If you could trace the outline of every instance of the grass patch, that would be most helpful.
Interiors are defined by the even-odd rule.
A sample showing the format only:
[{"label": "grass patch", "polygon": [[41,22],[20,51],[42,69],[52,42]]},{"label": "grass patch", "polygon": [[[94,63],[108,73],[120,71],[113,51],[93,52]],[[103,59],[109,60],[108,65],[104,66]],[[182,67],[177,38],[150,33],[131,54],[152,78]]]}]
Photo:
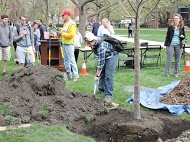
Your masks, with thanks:
[{"label": "grass patch", "polygon": [[44,126],[34,125],[34,126],[24,129],[22,128],[8,131],[0,132],[0,141],[3,142],[64,142],[62,141],[69,142],[96,142],[92,139],[87,137],[72,133],[68,130],[66,128],[64,125],[56,126]]},{"label": "grass patch", "polygon": [[86,115],[86,119],[87,123],[88,123],[92,122],[95,118],[95,116],[91,114],[87,116]]},{"label": "grass patch", "polygon": [[11,115],[12,113],[12,108],[13,108],[12,104],[8,102],[4,102],[1,106],[0,104],[0,114],[6,116],[7,115]]},{"label": "grass patch", "polygon": [[48,104],[44,104],[40,106],[39,107],[38,113],[45,117],[48,117],[49,115],[49,111],[50,113],[51,108]]}]

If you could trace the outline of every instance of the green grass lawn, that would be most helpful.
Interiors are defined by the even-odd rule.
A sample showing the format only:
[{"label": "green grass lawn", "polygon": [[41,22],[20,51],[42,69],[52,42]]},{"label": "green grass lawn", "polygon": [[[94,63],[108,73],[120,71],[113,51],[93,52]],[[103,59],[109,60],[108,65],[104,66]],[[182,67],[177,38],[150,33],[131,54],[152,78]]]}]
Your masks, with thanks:
[{"label": "green grass lawn", "polygon": [[[48,142],[53,141],[54,136],[58,142],[62,140],[63,141],[76,141],[76,140],[80,142],[81,136],[79,136],[67,131],[64,127],[55,126],[53,127],[44,127],[36,129],[35,128],[14,130],[4,132],[0,132],[0,141],[4,141],[15,142],[20,141],[18,142],[25,141],[23,142],[37,141],[41,139]],[[114,97],[113,102],[118,103],[120,108],[125,107],[123,108],[128,108],[133,109],[133,104],[126,103],[126,100],[133,94],[128,92],[124,92],[124,88],[128,85],[133,86],[134,84],[134,70],[122,68],[122,69],[118,71],[116,70],[115,76],[114,89]],[[161,86],[164,86],[171,83],[171,82],[179,80],[180,78],[176,78],[172,76],[173,68],[171,68],[171,78],[165,78],[164,73],[164,69],[166,57],[165,49],[162,52],[162,68],[154,68],[148,69],[143,67],[140,72],[140,85],[146,87],[157,88]],[[92,54],[88,59],[87,65],[87,70],[90,75],[88,76],[80,76],[79,82],[66,81],[66,87],[71,91],[75,91],[91,95],[93,94],[94,80],[93,80],[95,75],[97,62],[94,59]],[[140,38],[143,39],[164,42],[166,33],[166,29],[141,29],[140,34]],[[9,74],[20,67],[16,66],[13,62],[14,56],[12,51],[12,57],[10,62],[8,62],[7,73]],[[79,74],[81,71],[83,57],[83,53],[80,52],[78,61],[77,66],[78,64]],[[127,35],[127,29],[115,29],[116,34],[121,35]],[[190,120],[189,114],[179,115],[184,119]],[[85,137],[82,138],[83,142],[92,141],[94,140]],[[185,66],[181,66],[180,70],[181,72],[180,77],[185,73],[183,71]],[[0,70],[0,79],[3,78],[2,74],[2,70]],[[141,107],[143,110],[152,111],[152,110]],[[103,99],[104,97],[102,94],[97,96]],[[0,62],[0,69],[2,69],[2,62]],[[134,45],[132,42],[128,45]],[[187,35],[190,36],[188,32],[187,31]],[[155,111],[160,111],[159,109]],[[168,111],[163,111],[166,113]],[[24,132],[24,136],[22,135]],[[66,135],[62,134],[65,133]],[[13,47],[12,50],[13,52]]]}]

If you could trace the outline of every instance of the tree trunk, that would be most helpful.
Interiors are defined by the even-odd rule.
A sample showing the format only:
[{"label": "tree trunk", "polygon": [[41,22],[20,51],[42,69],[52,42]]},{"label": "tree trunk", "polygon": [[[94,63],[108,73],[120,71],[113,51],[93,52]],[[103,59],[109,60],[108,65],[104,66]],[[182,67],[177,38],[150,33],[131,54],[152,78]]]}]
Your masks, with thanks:
[{"label": "tree trunk", "polygon": [[46,20],[46,26],[49,27],[49,0],[47,0],[46,7],[46,16],[45,14]]},{"label": "tree trunk", "polygon": [[[79,10],[79,31],[81,34],[83,38],[85,34],[86,20],[84,13],[84,9],[80,9],[82,10]],[[85,26],[84,27],[84,25],[85,25]]]},{"label": "tree trunk", "polygon": [[136,8],[135,24],[135,35],[134,39],[135,49],[135,53],[134,57],[135,63],[135,70],[134,85],[135,83],[134,88],[134,111],[135,109],[134,113],[134,117],[137,119],[141,119],[140,110],[140,54],[139,39],[139,35],[140,31],[139,33],[140,25],[139,27],[140,19],[140,11],[141,11],[139,7],[137,6],[139,6],[139,2],[140,1],[136,0],[136,7],[138,7],[138,8],[137,10]]}]

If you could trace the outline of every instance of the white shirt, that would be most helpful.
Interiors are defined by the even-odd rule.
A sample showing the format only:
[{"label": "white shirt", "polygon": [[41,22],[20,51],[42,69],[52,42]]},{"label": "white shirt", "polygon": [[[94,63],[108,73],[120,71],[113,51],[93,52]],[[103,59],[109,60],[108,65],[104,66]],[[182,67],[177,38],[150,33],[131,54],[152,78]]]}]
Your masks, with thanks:
[{"label": "white shirt", "polygon": [[82,41],[82,36],[79,31],[77,31],[74,38],[74,43],[75,49],[79,49],[81,47]]}]

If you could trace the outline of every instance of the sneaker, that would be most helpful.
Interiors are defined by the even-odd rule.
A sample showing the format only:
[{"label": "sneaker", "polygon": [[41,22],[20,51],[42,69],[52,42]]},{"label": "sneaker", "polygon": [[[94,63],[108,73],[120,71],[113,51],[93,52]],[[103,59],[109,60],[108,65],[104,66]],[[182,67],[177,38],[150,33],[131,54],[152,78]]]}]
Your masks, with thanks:
[{"label": "sneaker", "polygon": [[71,77],[70,74],[68,72],[64,72],[64,80],[67,81],[72,79],[72,75]]},{"label": "sneaker", "polygon": [[70,80],[72,80],[72,77],[69,72],[65,73],[67,74],[67,78]]},{"label": "sneaker", "polygon": [[74,82],[78,81],[78,78],[74,78],[73,81]]},{"label": "sneaker", "polygon": [[5,76],[6,74],[6,72],[2,72],[4,73],[1,75]]},{"label": "sneaker", "polygon": [[14,63],[18,65],[19,64],[19,60],[18,59],[14,59]]},{"label": "sneaker", "polygon": [[106,95],[104,100],[108,102],[110,102],[112,98],[112,96],[108,95]]}]

